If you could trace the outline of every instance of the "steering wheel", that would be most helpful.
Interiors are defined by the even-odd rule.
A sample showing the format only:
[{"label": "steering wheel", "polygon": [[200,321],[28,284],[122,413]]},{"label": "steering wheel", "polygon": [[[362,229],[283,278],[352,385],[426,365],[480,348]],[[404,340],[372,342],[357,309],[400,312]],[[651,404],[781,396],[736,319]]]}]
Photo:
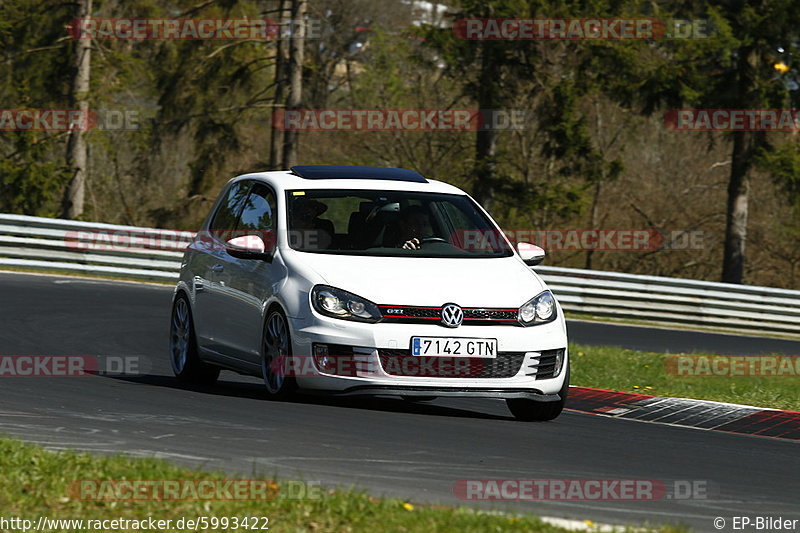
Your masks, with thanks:
[{"label": "steering wheel", "polygon": [[435,242],[442,242],[448,244],[450,243],[446,240],[446,239],[438,237],[427,237],[420,240],[420,244],[423,244]]}]

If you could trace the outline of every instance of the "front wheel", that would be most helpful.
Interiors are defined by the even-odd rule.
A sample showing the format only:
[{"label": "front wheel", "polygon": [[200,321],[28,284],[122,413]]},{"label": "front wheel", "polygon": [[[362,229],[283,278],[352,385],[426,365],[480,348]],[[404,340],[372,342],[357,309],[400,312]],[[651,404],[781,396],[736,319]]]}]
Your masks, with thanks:
[{"label": "front wheel", "polygon": [[564,383],[559,391],[560,400],[553,402],[538,402],[533,400],[522,398],[512,398],[506,399],[507,406],[515,418],[522,421],[548,421],[557,418],[561,413],[566,403],[569,387],[570,370],[569,369],[569,361],[567,365]]},{"label": "front wheel", "polygon": [[199,358],[195,333],[191,311],[186,296],[181,294],[176,297],[173,305],[170,328],[170,361],[174,374],[179,380],[189,383],[201,385],[213,385],[217,380],[220,372],[219,368],[205,363]]},{"label": "front wheel", "polygon": [[293,394],[297,387],[295,378],[287,375],[287,369],[291,368],[288,359],[291,355],[291,344],[290,333],[287,320],[284,314],[278,310],[270,311],[265,325],[262,346],[262,376],[269,399],[281,400],[288,399]]}]

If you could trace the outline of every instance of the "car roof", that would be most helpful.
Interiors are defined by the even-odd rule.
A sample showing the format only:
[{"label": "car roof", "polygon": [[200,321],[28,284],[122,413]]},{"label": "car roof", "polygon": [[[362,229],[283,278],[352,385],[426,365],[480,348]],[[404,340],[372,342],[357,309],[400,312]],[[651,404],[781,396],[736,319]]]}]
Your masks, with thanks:
[{"label": "car roof", "polygon": [[[250,179],[262,181],[272,185],[279,192],[290,190],[331,189],[336,190],[389,190],[423,192],[465,195],[464,191],[454,186],[444,182],[424,178],[415,172],[411,171],[405,171],[415,174],[424,180],[424,182],[394,179],[385,177],[344,177],[344,175],[334,177],[318,176],[313,178],[303,177],[291,171],[275,171],[251,173],[238,176],[231,181]],[[337,167],[341,169],[382,169],[390,172],[403,169],[392,169],[380,167]]]},{"label": "car roof", "polygon": [[306,179],[365,179],[378,180],[407,181],[419,183],[428,183],[428,181],[416,171],[400,168],[357,166],[315,165],[292,166],[290,171],[299,176]]}]

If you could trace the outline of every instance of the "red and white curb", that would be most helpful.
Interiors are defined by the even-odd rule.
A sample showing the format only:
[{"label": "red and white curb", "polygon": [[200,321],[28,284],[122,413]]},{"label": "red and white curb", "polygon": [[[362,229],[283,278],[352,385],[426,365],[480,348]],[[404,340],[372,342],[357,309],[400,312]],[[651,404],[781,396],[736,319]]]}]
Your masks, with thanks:
[{"label": "red and white curb", "polygon": [[566,408],[585,413],[724,432],[762,436],[790,440],[800,440],[800,412],[779,410],[702,400],[652,396],[648,395],[572,386],[570,390]]},{"label": "red and white curb", "polygon": [[541,521],[550,525],[571,531],[586,531],[607,533],[629,531],[627,532],[636,531],[638,529],[626,526],[596,523],[590,520],[580,520],[552,517],[539,517]]}]

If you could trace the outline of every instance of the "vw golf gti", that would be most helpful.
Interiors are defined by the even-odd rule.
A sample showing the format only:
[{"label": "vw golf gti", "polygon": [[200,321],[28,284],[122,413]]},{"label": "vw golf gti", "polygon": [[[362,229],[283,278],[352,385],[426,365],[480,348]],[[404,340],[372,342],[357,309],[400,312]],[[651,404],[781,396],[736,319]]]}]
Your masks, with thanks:
[{"label": "vw golf gti", "polygon": [[552,420],[562,412],[570,385],[566,327],[560,305],[540,277],[530,267],[542,261],[545,251],[528,243],[511,243],[485,210],[465,192],[447,183],[427,179],[413,171],[394,168],[331,166],[294,166],[290,171],[245,174],[228,182],[192,243],[186,249],[173,299],[170,336],[170,361],[175,374],[182,380],[209,384],[215,382],[222,368],[263,378],[267,396],[283,400],[299,390],[338,395],[398,395],[413,402],[445,397],[478,397],[504,399],[513,415],[520,420]]}]

